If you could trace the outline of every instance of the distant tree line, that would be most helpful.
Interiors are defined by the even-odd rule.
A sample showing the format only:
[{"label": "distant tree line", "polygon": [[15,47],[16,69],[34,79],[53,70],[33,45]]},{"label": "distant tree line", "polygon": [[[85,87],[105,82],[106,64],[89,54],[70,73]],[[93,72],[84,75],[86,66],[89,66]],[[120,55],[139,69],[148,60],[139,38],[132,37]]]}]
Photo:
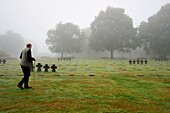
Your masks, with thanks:
[{"label": "distant tree line", "polygon": [[167,4],[161,8],[157,13],[152,16],[148,18],[148,22],[142,22],[139,27],[138,30],[137,38],[138,36],[139,45],[143,47],[144,49],[148,54],[151,53],[155,56],[165,56],[170,55],[170,4]]},{"label": "distant tree line", "polygon": [[25,43],[24,40],[24,39],[20,34],[16,33],[15,33],[12,31],[7,31],[6,34],[1,34],[0,37],[0,57],[18,57],[21,50],[21,48],[23,48]]},{"label": "distant tree line", "polygon": [[[0,34],[0,57],[13,57],[18,58],[22,49],[25,47],[25,43],[27,43],[31,41],[29,41],[21,36],[19,33],[16,33],[12,31],[8,31],[4,34]],[[32,42],[32,40],[31,43],[33,43],[33,49],[35,55],[38,51],[38,48],[36,44],[37,43]]]},{"label": "distant tree line", "polygon": [[115,8],[109,7],[104,11],[100,11],[98,15],[95,18],[90,27],[89,32],[86,33],[87,29],[80,29],[78,25],[74,25],[73,23],[58,23],[54,29],[48,30],[47,35],[46,43],[51,51],[51,52],[56,53],[61,53],[61,57],[63,57],[63,53],[69,53],[80,52],[84,50],[84,46],[88,46],[92,49],[96,51],[110,51],[110,58],[113,58],[114,51],[127,52],[134,50],[138,47],[142,48],[147,54],[151,54],[154,56],[159,56],[161,55],[166,56],[170,54],[170,4],[166,4],[165,6],[162,6],[160,10],[155,14],[153,16],[149,17],[147,22],[141,22],[140,26],[135,28],[133,25],[132,17],[131,19],[126,13],[125,15],[125,10],[121,8]]}]

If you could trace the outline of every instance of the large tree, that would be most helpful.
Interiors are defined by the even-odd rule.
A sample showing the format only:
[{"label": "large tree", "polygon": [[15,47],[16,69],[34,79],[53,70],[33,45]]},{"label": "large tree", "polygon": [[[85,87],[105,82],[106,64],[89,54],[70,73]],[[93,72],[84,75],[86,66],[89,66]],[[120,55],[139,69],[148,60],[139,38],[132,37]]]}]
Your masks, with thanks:
[{"label": "large tree", "polygon": [[103,50],[107,50],[110,51],[111,55],[111,58],[113,58],[113,53],[115,50],[122,51],[129,50],[136,47],[135,43],[133,42],[135,38],[136,34],[136,30],[133,26],[133,24],[132,20],[129,16],[124,13],[124,9],[120,8],[113,8],[109,7],[105,10],[107,11],[100,11],[100,13],[99,14],[91,24],[91,28],[92,32],[90,39],[90,47],[95,50],[99,51]]},{"label": "large tree", "polygon": [[24,39],[20,34],[16,33],[15,33],[12,31],[7,31],[6,34],[0,35],[0,51],[3,51],[13,57],[18,57],[22,48],[24,47]]},{"label": "large tree", "polygon": [[80,30],[78,26],[71,23],[66,23],[64,24],[60,23],[54,28],[56,29],[51,29],[47,32],[47,36],[48,36],[46,40],[46,43],[51,51],[51,52],[56,53],[61,53],[61,57],[63,57],[63,53],[64,53],[81,52],[81,48],[83,41],[83,35]]},{"label": "large tree", "polygon": [[157,13],[152,16],[148,18],[148,22],[142,22],[140,26],[139,27],[139,31],[138,36],[141,43],[144,49],[148,54],[151,53],[155,55],[153,56],[163,56],[170,55],[170,21],[170,4],[165,4],[167,5],[163,6],[162,7]]}]

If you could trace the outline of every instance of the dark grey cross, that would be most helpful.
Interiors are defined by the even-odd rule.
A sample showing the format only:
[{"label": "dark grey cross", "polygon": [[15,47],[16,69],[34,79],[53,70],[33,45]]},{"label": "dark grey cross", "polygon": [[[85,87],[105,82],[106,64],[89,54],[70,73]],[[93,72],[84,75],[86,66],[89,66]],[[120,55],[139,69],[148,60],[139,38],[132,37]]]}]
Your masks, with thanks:
[{"label": "dark grey cross", "polygon": [[57,66],[56,67],[54,63],[51,67],[52,71],[52,72],[56,72]]},{"label": "dark grey cross", "polygon": [[136,64],[139,64],[140,60],[138,58],[136,62],[138,63]]},{"label": "dark grey cross", "polygon": [[146,65],[148,62],[147,60],[144,61]]},{"label": "dark grey cross", "polygon": [[6,60],[4,59],[2,61],[4,65],[6,62]]},{"label": "dark grey cross", "polygon": [[44,64],[46,65],[42,67],[45,69],[44,72],[48,72],[49,67],[48,64]]},{"label": "dark grey cross", "polygon": [[132,64],[132,60],[129,60],[129,64]]},{"label": "dark grey cross", "polygon": [[37,67],[37,72],[41,72],[41,67],[42,67],[41,63],[39,63],[35,66]]}]

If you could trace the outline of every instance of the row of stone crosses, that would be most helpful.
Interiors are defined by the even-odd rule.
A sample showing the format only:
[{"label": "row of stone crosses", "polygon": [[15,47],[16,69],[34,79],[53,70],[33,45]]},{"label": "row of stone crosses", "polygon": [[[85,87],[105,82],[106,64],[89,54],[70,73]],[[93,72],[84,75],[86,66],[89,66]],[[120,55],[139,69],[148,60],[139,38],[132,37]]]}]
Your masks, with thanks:
[{"label": "row of stone crosses", "polygon": [[6,62],[6,60],[4,59],[0,59],[0,65],[1,63],[5,64]]},{"label": "row of stone crosses", "polygon": [[129,60],[129,64],[147,64],[148,62],[148,60],[146,59],[140,59],[142,60],[138,59],[136,60]]},{"label": "row of stone crosses", "polygon": [[165,56],[160,56],[154,59],[157,61],[162,61],[160,62],[164,61],[168,61],[168,58]]},{"label": "row of stone crosses", "polygon": [[57,66],[56,67],[54,63],[51,67],[47,64],[44,65],[44,66],[40,63],[39,62],[36,66],[37,68],[37,72],[41,72],[42,71],[41,68],[43,67],[44,68],[44,72],[48,72],[48,69],[51,68],[52,70],[52,72],[56,72]]}]

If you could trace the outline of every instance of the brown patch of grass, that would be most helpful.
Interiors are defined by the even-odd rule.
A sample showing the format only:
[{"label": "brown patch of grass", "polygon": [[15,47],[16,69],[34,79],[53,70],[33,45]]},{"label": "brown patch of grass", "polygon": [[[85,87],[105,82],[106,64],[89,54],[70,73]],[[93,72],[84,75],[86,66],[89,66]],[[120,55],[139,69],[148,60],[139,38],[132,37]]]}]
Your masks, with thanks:
[{"label": "brown patch of grass", "polygon": [[46,107],[53,108],[53,109],[66,111],[71,110],[69,111],[74,110],[80,110],[83,108],[73,99],[57,99],[57,100],[49,102],[44,103],[43,106]]},{"label": "brown patch of grass", "polygon": [[23,109],[23,110],[28,108],[29,110],[31,106],[35,106],[38,104],[36,103],[31,100],[27,100],[23,99],[25,100],[19,100],[18,98],[18,101],[14,100],[13,99],[13,103],[12,101],[10,105],[3,105],[3,107],[0,107],[0,111],[5,111],[3,112],[13,110],[17,109],[15,110],[19,109],[17,110]]},{"label": "brown patch of grass", "polygon": [[169,98],[169,99],[166,99],[170,102],[170,91],[170,87],[165,87],[167,88],[160,88],[156,90],[160,95],[166,98]]},{"label": "brown patch of grass", "polygon": [[[150,105],[147,106],[139,104],[134,105],[133,100],[131,101],[123,99],[117,99],[115,100],[110,100],[109,102],[110,106],[111,104],[113,108],[116,108],[123,109],[128,112],[144,112],[148,111],[153,112],[159,112],[157,111],[161,112],[165,112],[164,110],[158,107],[155,103],[150,101],[151,100],[147,100],[147,104],[149,102]],[[145,101],[144,99],[143,104],[145,104],[146,100]]]}]

